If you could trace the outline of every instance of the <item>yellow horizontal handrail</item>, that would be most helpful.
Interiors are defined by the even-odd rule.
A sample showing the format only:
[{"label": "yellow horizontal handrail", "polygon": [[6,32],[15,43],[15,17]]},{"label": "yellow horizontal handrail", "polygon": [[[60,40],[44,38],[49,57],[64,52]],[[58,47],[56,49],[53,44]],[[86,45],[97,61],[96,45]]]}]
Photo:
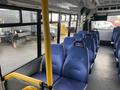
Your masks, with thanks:
[{"label": "yellow horizontal handrail", "polygon": [[28,86],[22,89],[23,90],[38,90],[36,87],[32,86]]},{"label": "yellow horizontal handrail", "polygon": [[5,80],[9,80],[14,78],[20,80],[24,81],[31,84],[37,86],[41,86],[39,85],[43,82],[40,80],[36,79],[26,76],[25,75],[14,72],[10,74],[9,74],[4,77]]}]

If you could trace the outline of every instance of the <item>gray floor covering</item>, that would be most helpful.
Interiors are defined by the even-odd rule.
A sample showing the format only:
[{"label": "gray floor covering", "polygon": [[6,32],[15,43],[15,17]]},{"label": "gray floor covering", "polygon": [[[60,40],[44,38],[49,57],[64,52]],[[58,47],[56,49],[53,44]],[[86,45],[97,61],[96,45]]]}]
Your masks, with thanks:
[{"label": "gray floor covering", "polygon": [[95,63],[93,67],[92,73],[89,77],[89,81],[87,90],[120,90],[120,80],[118,78],[118,71],[116,67],[115,58],[113,53],[113,49],[109,47],[103,46],[101,46],[97,55]]}]

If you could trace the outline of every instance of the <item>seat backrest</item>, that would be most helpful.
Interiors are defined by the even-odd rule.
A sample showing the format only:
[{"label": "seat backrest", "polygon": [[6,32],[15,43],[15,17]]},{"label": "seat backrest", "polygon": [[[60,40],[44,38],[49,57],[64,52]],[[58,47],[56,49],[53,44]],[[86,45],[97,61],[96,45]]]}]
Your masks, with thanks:
[{"label": "seat backrest", "polygon": [[100,38],[99,31],[94,31],[94,32],[97,36],[99,42],[100,42]]},{"label": "seat backrest", "polygon": [[[59,44],[53,44],[52,46],[51,44],[52,54],[52,61],[53,73],[60,75],[61,75],[63,63],[64,63],[65,56],[63,46]],[[45,58],[43,58],[42,71],[46,71],[45,64]]]},{"label": "seat backrest", "polygon": [[83,40],[84,43],[87,48],[92,51],[95,56],[96,49],[95,46],[95,40],[90,36],[86,36]]},{"label": "seat backrest", "polygon": [[83,40],[84,36],[81,34],[76,34],[78,33],[74,34],[74,36],[75,40],[79,40],[79,41]]},{"label": "seat backrest", "polygon": [[99,46],[99,42],[96,34],[94,33],[90,33],[94,40],[95,40],[95,44],[97,48]]},{"label": "seat backrest", "polygon": [[116,40],[115,38],[114,43],[116,43],[118,39],[119,35],[120,37],[120,32],[119,30],[116,34]]},{"label": "seat backrest", "polygon": [[114,45],[115,50],[117,48],[119,43],[120,43],[120,37],[119,35]]},{"label": "seat backrest", "polygon": [[117,52],[117,57],[120,64],[120,44]]},{"label": "seat backrest", "polygon": [[66,56],[68,51],[70,48],[71,48],[75,40],[75,38],[73,37],[66,37],[64,40],[63,44],[62,44],[64,48],[65,52]]},{"label": "seat backrest", "polygon": [[114,28],[112,36],[112,41],[114,42],[116,39],[118,32],[120,32],[120,27],[115,27],[117,28]]},{"label": "seat backrest", "polygon": [[117,57],[117,59],[120,55],[118,52],[120,51],[120,42],[118,42],[118,44],[116,48],[115,55]]},{"label": "seat backrest", "polygon": [[82,34],[84,36],[88,33],[85,31],[79,31],[78,34]]},{"label": "seat backrest", "polygon": [[72,46],[70,50],[69,51],[64,63],[63,68],[63,76],[68,78],[80,81],[86,83],[88,79],[89,64],[88,57],[88,52],[87,48],[84,47],[80,45],[81,46]]}]

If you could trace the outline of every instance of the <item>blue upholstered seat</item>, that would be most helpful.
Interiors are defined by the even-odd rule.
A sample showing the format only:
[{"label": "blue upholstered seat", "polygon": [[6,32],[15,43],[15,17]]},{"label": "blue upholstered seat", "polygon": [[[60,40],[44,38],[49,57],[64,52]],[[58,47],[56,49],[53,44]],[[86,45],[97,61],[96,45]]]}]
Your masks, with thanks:
[{"label": "blue upholstered seat", "polygon": [[118,32],[120,32],[120,27],[115,27],[117,28],[114,28],[112,35],[111,43],[112,41],[114,43],[116,39]]},{"label": "blue upholstered seat", "polygon": [[116,37],[116,40],[114,42],[114,49],[117,49],[117,47],[120,41],[120,32],[119,32]]},{"label": "blue upholstered seat", "polygon": [[118,53],[120,50],[120,42],[118,42],[118,46],[117,44],[116,49],[114,53],[116,58],[118,58],[119,57],[119,53]]},{"label": "blue upholstered seat", "polygon": [[92,32],[90,33],[94,40],[95,40],[96,50],[97,52],[99,47],[99,42],[96,34]]},{"label": "blue upholstered seat", "polygon": [[74,34],[74,36],[75,40],[79,40],[79,41],[83,40],[84,36],[83,34],[79,34],[78,33]]},{"label": "blue upholstered seat", "polygon": [[71,48],[75,40],[75,38],[73,37],[66,37],[64,40],[63,44],[62,44],[64,48],[65,52],[65,55],[67,55],[68,50]]},{"label": "blue upholstered seat", "polygon": [[[30,77],[34,77],[35,78],[43,81],[46,82],[46,72],[39,72],[34,74]],[[57,74],[53,74],[53,80],[54,82],[58,80],[60,77],[61,76]]]},{"label": "blue upholstered seat", "polygon": [[92,64],[93,63],[96,56],[95,46],[95,42],[93,38],[89,35],[86,35],[86,36],[83,41],[84,41],[85,45],[88,49],[89,53],[90,64]]},{"label": "blue upholstered seat", "polygon": [[53,89],[56,90],[84,90],[85,86],[86,88],[86,83],[83,83],[79,81],[67,78],[61,77],[63,78],[61,78],[54,84]]},{"label": "blue upholstered seat", "polygon": [[[54,82],[60,77],[62,73],[62,69],[65,57],[63,46],[58,44],[59,45],[54,45],[56,44],[52,45],[51,44],[52,52],[52,61],[53,75]],[[43,57],[42,70],[42,72],[38,72],[31,76],[33,77],[41,80],[46,81],[46,77],[45,79],[46,75],[45,74],[46,70],[45,65],[45,61]]]},{"label": "blue upholstered seat", "polygon": [[80,43],[81,44],[77,43],[75,44],[74,44],[68,52],[68,54],[66,58],[63,66],[63,71],[62,76],[59,80],[58,79],[54,85],[54,90],[84,90],[85,87],[87,83],[88,79],[89,68],[88,53],[87,48],[86,48]]},{"label": "blue upholstered seat", "polygon": [[83,37],[88,33],[85,31],[79,31],[78,34],[82,34],[83,36]]}]

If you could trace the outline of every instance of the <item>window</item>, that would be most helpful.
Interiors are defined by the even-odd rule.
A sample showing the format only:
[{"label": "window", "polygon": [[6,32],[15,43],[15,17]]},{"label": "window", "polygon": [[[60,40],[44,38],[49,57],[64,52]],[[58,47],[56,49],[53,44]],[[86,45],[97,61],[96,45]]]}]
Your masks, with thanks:
[{"label": "window", "polygon": [[61,22],[61,29],[60,38],[60,42],[61,44],[64,40],[64,38],[68,36],[68,26],[69,22]]},{"label": "window", "polygon": [[86,19],[86,16],[84,15],[81,16],[80,25],[80,29],[82,30],[83,29],[83,25]]},{"label": "window", "polygon": [[61,15],[61,21],[65,21],[66,17],[65,15]]},{"label": "window", "polygon": [[75,20],[75,16],[73,15],[71,15],[71,21],[74,21]]},{"label": "window", "polygon": [[[58,28],[57,29],[58,24],[57,23],[53,23],[49,25],[50,27],[50,34],[51,44],[56,44],[57,42],[57,34],[58,30],[57,32]],[[43,29],[44,31],[43,25],[42,23],[41,37],[42,36],[41,42],[42,44],[42,53],[43,55],[45,51],[44,44],[44,36]]]},{"label": "window", "polygon": [[77,15],[75,15],[75,21],[77,21]]},{"label": "window", "polygon": [[71,18],[71,29],[70,33],[71,31],[71,36],[73,36],[76,31],[77,18],[77,15],[72,15]]},{"label": "window", "polygon": [[31,12],[31,22],[37,22],[37,12]]},{"label": "window", "polygon": [[107,21],[112,23],[113,27],[115,27],[120,26],[120,15],[115,15],[117,16],[108,16]]},{"label": "window", "polygon": [[66,21],[69,22],[70,16],[71,15],[66,15]]},{"label": "window", "polygon": [[36,26],[23,26],[19,27],[15,27],[3,28],[0,30],[0,54],[1,52],[0,57],[0,63],[2,68],[3,74],[3,75],[7,74],[12,71],[15,70],[15,69],[20,67],[26,63],[27,63],[36,58],[37,58],[37,30]]},{"label": "window", "polygon": [[92,24],[92,28],[95,28],[101,30],[105,30],[105,29],[109,30],[113,30],[114,27],[120,26],[120,15],[116,15],[118,16],[108,16],[107,21],[93,21]]},{"label": "window", "polygon": [[36,22],[37,20],[37,13],[36,12],[28,11],[22,11],[23,23],[27,23]]},{"label": "window", "polygon": [[52,13],[52,21],[58,21],[59,17],[59,14],[57,13]]},{"label": "window", "polygon": [[111,22],[107,21],[94,21],[93,20],[92,25],[93,30],[95,28],[101,30],[109,29],[107,30],[109,30],[114,28],[113,24]]},{"label": "window", "polygon": [[61,22],[61,28],[60,39],[60,43],[62,43],[64,41],[65,37],[66,37],[68,36],[68,32],[69,22],[70,15],[66,15],[66,21]]},{"label": "window", "polygon": [[51,18],[52,14],[50,12],[49,14],[49,21],[51,21]]},{"label": "window", "polygon": [[[97,29],[100,33],[100,40],[105,41],[111,41],[112,33],[114,28],[118,26],[120,26],[120,15],[115,15],[117,16],[108,16],[106,21],[92,21],[92,29],[94,30],[96,30]],[[95,29],[94,29],[94,28],[95,28]]]},{"label": "window", "polygon": [[19,19],[19,11],[15,10],[4,9],[0,9],[0,22],[1,24],[8,23],[19,23],[20,22]]}]

